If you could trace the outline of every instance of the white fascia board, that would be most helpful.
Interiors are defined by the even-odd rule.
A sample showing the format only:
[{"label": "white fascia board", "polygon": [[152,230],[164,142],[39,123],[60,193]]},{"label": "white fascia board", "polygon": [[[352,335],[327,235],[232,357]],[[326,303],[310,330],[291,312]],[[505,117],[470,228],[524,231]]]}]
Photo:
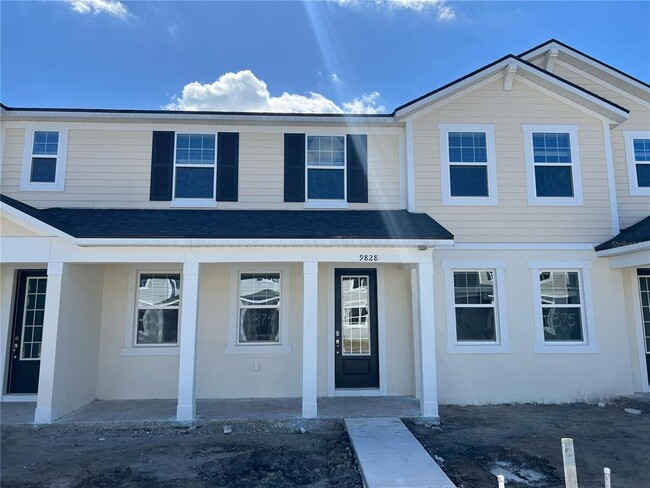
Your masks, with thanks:
[{"label": "white fascia board", "polygon": [[359,126],[374,125],[389,126],[394,124],[394,120],[391,114],[375,117],[367,117],[351,115],[336,117],[327,116],[323,114],[305,115],[279,114],[236,114],[214,113],[210,114],[202,113],[180,112],[141,113],[92,111],[86,112],[47,110],[2,110],[2,121],[24,120],[87,121],[106,122],[117,121],[136,122],[189,123],[202,122],[206,123],[215,122],[252,123],[267,123],[277,121],[304,124],[312,123],[348,126]]},{"label": "white fascia board", "polygon": [[540,47],[534,51],[529,52],[525,56],[521,56],[521,58],[527,61],[531,61],[550,50],[555,49],[560,52],[576,59],[584,63],[594,67],[611,76],[621,80],[645,92],[650,93],[650,89],[646,86],[618,72],[575,51],[554,42],[551,42]]},{"label": "white fascia board", "polygon": [[44,237],[60,237],[70,242],[74,242],[75,238],[59,229],[29,215],[13,207],[2,202],[0,202],[0,215]]},{"label": "white fascia board", "polygon": [[130,239],[108,238],[104,239],[88,238],[77,238],[74,243],[82,247],[131,247],[135,246],[156,247],[367,247],[391,248],[396,247],[415,247],[424,246],[428,247],[453,246],[453,240],[441,239],[322,239],[194,239],[190,238],[182,239]]},{"label": "white fascia board", "polygon": [[[623,246],[616,247],[609,249],[595,252],[598,257],[610,257],[644,251],[650,251],[650,241],[643,241],[645,242],[640,242]],[[650,255],[648,255],[646,260],[650,262]]]},{"label": "white fascia board", "polygon": [[508,58],[472,76],[400,110],[395,112],[395,120],[400,121],[411,117],[420,110],[436,102],[471,88],[476,84],[494,75],[505,76],[506,70],[516,70],[515,78],[520,76],[532,81],[543,88],[551,88],[563,98],[581,105],[595,114],[600,118],[604,117],[616,124],[623,122],[629,117],[628,113],[602,100],[568,84],[550,75],[532,67],[514,58]]}]

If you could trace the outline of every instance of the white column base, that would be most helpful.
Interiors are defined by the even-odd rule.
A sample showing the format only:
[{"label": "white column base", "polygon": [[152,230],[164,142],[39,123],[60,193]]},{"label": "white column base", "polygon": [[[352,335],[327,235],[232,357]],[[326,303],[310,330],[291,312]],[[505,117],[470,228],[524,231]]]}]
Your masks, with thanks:
[{"label": "white column base", "polygon": [[422,417],[430,417],[439,418],[438,403],[436,402],[423,402],[421,399],[420,403],[421,413]]},{"label": "white column base", "polygon": [[47,424],[52,423],[52,421],[59,417],[54,409],[50,407],[39,407],[35,409],[34,422],[36,424]]},{"label": "white column base", "polygon": [[302,417],[305,418],[317,418],[317,403],[309,403],[303,402],[302,405]]},{"label": "white column base", "polygon": [[191,421],[195,419],[196,415],[196,406],[195,402],[191,405],[178,405],[177,410],[176,421]]}]

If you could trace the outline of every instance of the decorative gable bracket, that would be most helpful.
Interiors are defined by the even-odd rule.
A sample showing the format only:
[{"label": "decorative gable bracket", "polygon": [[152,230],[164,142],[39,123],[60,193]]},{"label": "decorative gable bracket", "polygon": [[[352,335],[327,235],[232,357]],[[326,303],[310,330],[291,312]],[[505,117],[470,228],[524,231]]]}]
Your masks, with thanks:
[{"label": "decorative gable bracket", "polygon": [[517,69],[517,65],[514,63],[509,63],[504,70],[504,91],[511,91],[513,82]]},{"label": "decorative gable bracket", "polygon": [[544,57],[545,61],[545,70],[551,73],[553,72],[555,62],[557,61],[559,51],[557,47],[553,47],[546,52]]}]

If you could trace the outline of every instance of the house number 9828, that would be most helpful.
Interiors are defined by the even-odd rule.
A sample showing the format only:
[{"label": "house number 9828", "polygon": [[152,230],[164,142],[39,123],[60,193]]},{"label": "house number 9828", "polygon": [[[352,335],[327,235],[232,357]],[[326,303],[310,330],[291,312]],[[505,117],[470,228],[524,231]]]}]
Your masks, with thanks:
[{"label": "house number 9828", "polygon": [[359,257],[359,261],[362,262],[377,262],[378,260],[378,255],[370,254],[360,254]]}]

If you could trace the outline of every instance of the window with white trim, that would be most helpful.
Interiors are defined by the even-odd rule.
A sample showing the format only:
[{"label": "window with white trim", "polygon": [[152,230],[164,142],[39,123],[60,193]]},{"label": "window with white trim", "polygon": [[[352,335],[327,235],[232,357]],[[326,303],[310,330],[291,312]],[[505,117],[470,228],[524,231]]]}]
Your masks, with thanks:
[{"label": "window with white trim", "polygon": [[497,203],[496,167],[494,143],[494,126],[487,124],[441,124],[439,127],[440,137],[443,204],[474,205],[493,205]]},{"label": "window with white trim", "polygon": [[346,201],[346,137],[341,135],[330,136],[320,135],[308,135],[306,149],[306,191],[307,201]]},{"label": "window with white trim", "polygon": [[497,262],[442,262],[445,273],[445,283],[448,339],[447,352],[483,353],[510,352],[504,295],[504,275],[505,263]]},{"label": "window with white trim", "polygon": [[177,133],[174,160],[174,187],[173,192],[174,200],[190,204],[194,202],[198,204],[205,203],[216,205],[215,197],[216,187],[216,134]]},{"label": "window with white trim", "polygon": [[650,195],[650,131],[639,131],[627,132],[623,133],[625,141],[627,165],[628,165],[628,175],[630,194],[637,196]]},{"label": "window with white trim", "polygon": [[134,341],[134,346],[154,346],[169,345],[176,346],[178,342],[180,293],[181,289],[181,278],[179,273],[139,272],[138,277],[136,304],[136,323]]},{"label": "window with white trim", "polygon": [[532,273],[534,296],[534,307],[537,345],[536,352],[598,352],[596,338],[591,286],[591,262],[553,262],[551,263],[528,263]]},{"label": "window with white trim", "polygon": [[533,205],[582,205],[582,192],[578,144],[578,131],[577,126],[545,126],[523,125],[527,174],[528,202]]},{"label": "window with white trim", "polygon": [[281,298],[280,273],[239,273],[239,280],[238,294],[239,308],[238,344],[278,344],[280,340],[280,302]]},{"label": "window with white trim", "polygon": [[64,185],[68,134],[67,130],[38,128],[33,130],[26,129],[25,134],[23,165],[21,179],[21,191],[63,191]]}]

